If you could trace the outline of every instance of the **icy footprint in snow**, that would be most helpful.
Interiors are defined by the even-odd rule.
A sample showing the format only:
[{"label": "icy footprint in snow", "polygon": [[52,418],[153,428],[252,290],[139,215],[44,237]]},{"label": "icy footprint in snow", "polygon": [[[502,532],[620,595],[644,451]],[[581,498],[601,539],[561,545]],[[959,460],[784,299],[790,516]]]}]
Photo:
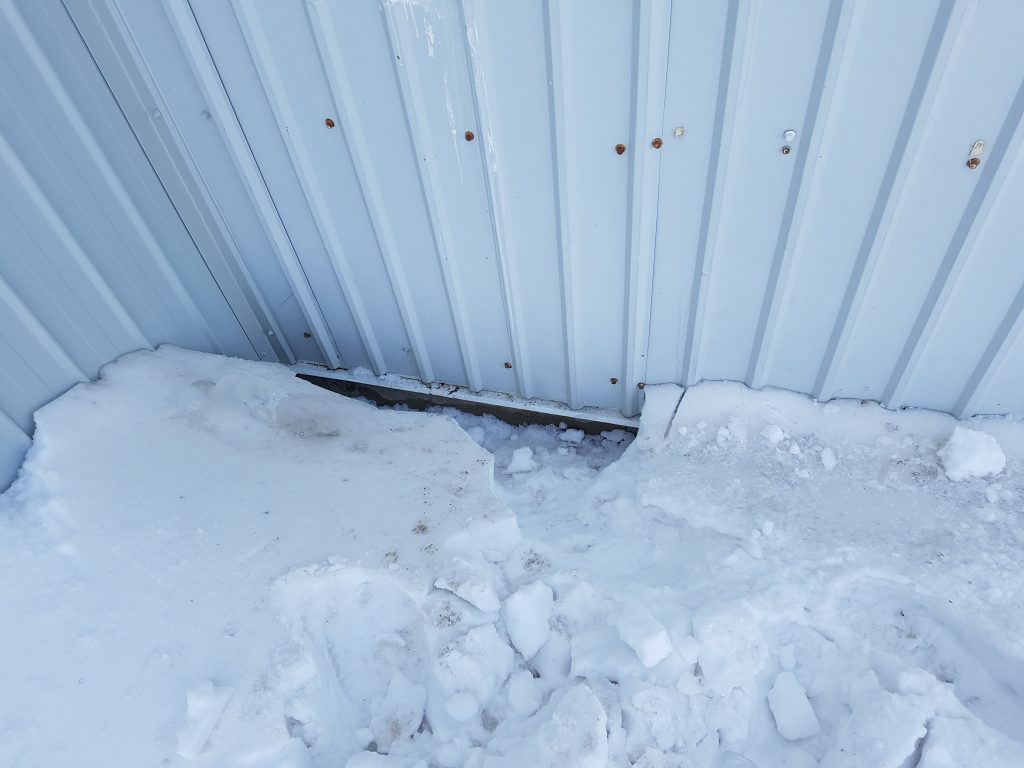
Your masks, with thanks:
[{"label": "icy footprint in snow", "polygon": [[419,729],[424,717],[427,675],[427,644],[422,617],[411,597],[390,579],[362,569],[333,566],[302,569],[287,576],[278,587],[278,600],[306,656],[310,670],[305,685],[299,686],[286,714],[289,731],[303,740],[319,758],[338,759],[364,747],[355,734],[370,732],[377,751],[387,754],[397,742],[408,741]]}]

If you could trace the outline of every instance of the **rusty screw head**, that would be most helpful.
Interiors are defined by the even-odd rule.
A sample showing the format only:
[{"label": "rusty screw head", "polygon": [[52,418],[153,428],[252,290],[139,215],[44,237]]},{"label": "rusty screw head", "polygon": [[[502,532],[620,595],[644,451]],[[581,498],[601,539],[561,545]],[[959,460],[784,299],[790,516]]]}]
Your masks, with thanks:
[{"label": "rusty screw head", "polygon": [[658,149],[662,148],[663,142],[660,137],[657,137],[652,140],[651,144],[653,148]]},{"label": "rusty screw head", "polygon": [[513,367],[512,366],[511,362],[506,362],[505,361],[504,366],[506,369],[510,369]]},{"label": "rusty screw head", "polygon": [[307,339],[313,338],[312,337],[312,333],[308,331],[304,331],[303,333],[303,337]]},{"label": "rusty screw head", "polygon": [[980,165],[980,159],[976,157],[973,157],[968,160],[966,164],[968,168],[972,170],[977,169]]},{"label": "rusty screw head", "polygon": [[643,390],[645,387],[645,383],[643,382],[638,382],[637,384],[637,388],[641,390]]},{"label": "rusty screw head", "polygon": [[620,143],[615,146],[615,150],[616,154],[620,155],[624,154],[626,150],[626,146]]},{"label": "rusty screw head", "polygon": [[469,142],[473,141],[475,137],[475,134],[471,131],[466,130],[465,135],[465,139],[468,143]]},{"label": "rusty screw head", "polygon": [[791,147],[787,145],[782,147],[781,151],[783,155],[789,155],[791,151]]},{"label": "rusty screw head", "polygon": [[335,122],[331,117],[330,119],[329,117],[325,119],[325,123],[326,127],[330,129],[335,127]]},{"label": "rusty screw head", "polygon": [[610,379],[610,383],[613,385],[615,385],[618,383],[618,379],[615,377],[611,377]]}]

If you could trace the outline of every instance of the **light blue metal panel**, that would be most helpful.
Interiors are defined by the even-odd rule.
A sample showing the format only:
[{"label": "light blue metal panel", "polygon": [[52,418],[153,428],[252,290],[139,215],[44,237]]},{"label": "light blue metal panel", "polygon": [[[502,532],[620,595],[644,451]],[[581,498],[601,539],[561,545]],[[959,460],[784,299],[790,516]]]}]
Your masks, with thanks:
[{"label": "light blue metal panel", "polygon": [[714,199],[714,183],[722,156],[717,150],[726,131],[725,111],[729,96],[728,89],[739,2],[708,3],[703,0],[677,0],[673,3],[663,125],[660,132],[665,144],[662,149],[654,281],[652,295],[652,326],[648,354],[648,381],[682,381],[691,313],[691,297],[711,203]]},{"label": "light blue metal panel", "polygon": [[[633,86],[634,79],[632,46],[637,32],[634,6],[613,0],[584,4],[552,0],[550,10],[553,81],[555,90],[556,152],[559,165],[566,289],[571,307],[572,360],[579,404],[621,407],[624,382],[625,308],[629,259],[627,232],[631,155],[654,150],[647,144],[635,145],[632,134]],[[614,149],[620,143],[627,147],[621,156]]]},{"label": "light blue metal panel", "polygon": [[74,384],[96,376],[102,365],[122,353],[167,342],[199,349],[254,357],[256,353],[170,201],[65,10],[59,4],[0,1],[0,308],[0,488],[12,478],[31,434],[33,411]]},{"label": "light blue metal panel", "polygon": [[[704,269],[709,273],[703,324],[693,329],[691,371],[694,378],[744,380],[748,375],[763,299],[776,254],[776,243],[791,214],[786,202],[797,192],[821,95],[820,85],[833,54],[840,4],[809,0],[743,5],[738,23],[742,54],[728,87],[736,89],[738,100],[728,141],[717,149],[728,154],[727,167],[715,194],[721,197],[719,214],[710,221],[704,256]],[[787,143],[785,131],[794,129],[796,137]],[[800,78],[787,78],[789,72],[801,72]],[[784,145],[792,146],[789,155],[781,152]]]},{"label": "light blue metal panel", "polygon": [[208,188],[240,257],[244,260],[268,308],[294,355],[305,361],[338,364],[337,355],[298,261],[270,198],[190,8],[183,0],[168,0],[160,5],[125,4],[125,20],[130,24],[134,43],[145,50],[162,50],[175,40],[184,54],[162,60],[167,69],[162,82],[171,86],[158,90],[174,126],[186,142],[203,183]]},{"label": "light blue metal panel", "polygon": [[486,142],[490,140],[481,122],[462,7],[454,0],[426,4],[386,3],[382,5],[390,48],[412,140],[420,161],[420,179],[431,223],[470,388],[508,391],[516,386],[501,259],[505,256],[496,244],[485,160]]},{"label": "light blue metal panel", "polygon": [[[1001,160],[1018,152],[1012,137],[1024,109],[1024,98],[1020,97],[1024,64],[1024,47],[1020,43],[1020,26],[1008,22],[1011,7],[1019,19],[1024,6],[995,3],[960,4],[963,13],[952,31],[950,58],[935,65],[936,96],[928,111],[927,126],[917,139],[891,223],[881,234],[880,257],[871,275],[861,310],[850,317],[850,341],[838,364],[833,394],[865,396],[896,405],[904,404],[896,391],[908,357],[915,352],[924,323],[955,263],[968,254],[963,247],[964,237],[985,206],[991,205],[989,194]],[[972,144],[979,139],[988,142],[979,173],[964,166]]]},{"label": "light blue metal panel", "polygon": [[[921,316],[931,321],[931,326],[923,328],[917,343],[920,353],[916,360],[908,359],[905,388],[898,396],[901,402],[944,410],[957,403],[965,392],[970,396],[970,379],[977,365],[985,365],[985,353],[990,341],[1002,341],[1004,319],[1018,317],[1022,311],[1021,291],[1024,284],[1024,232],[1020,216],[1024,208],[1024,175],[1021,171],[1024,155],[1019,134],[1024,132],[1024,121],[1018,119],[1015,125],[1006,126],[1007,134],[996,139],[995,151],[1002,145],[1017,148],[999,162],[999,169],[991,169],[991,188],[977,191],[986,198],[973,220],[961,223],[964,236],[953,241],[947,258],[961,261],[952,265],[948,276],[937,274],[940,290]],[[1015,380],[1015,388],[1021,389],[1020,377],[1009,372],[1007,376]]]},{"label": "light blue metal panel", "polygon": [[[516,362],[516,373],[521,379],[521,391],[527,396],[542,397],[564,402],[571,400],[566,331],[567,303],[564,298],[560,260],[560,220],[551,98],[538,98],[538,94],[551,95],[548,19],[544,4],[512,1],[466,0],[464,7],[481,114],[486,120],[483,148],[490,180],[498,241],[501,246]],[[521,57],[524,46],[539,52],[537,56]],[[506,63],[513,60],[519,64],[513,68]]]},{"label": "light blue metal panel", "polygon": [[[819,372],[827,370],[841,331],[854,302],[856,288],[873,263],[875,235],[888,212],[894,186],[903,182],[901,168],[909,151],[932,70],[953,5],[948,2],[889,3],[885,0],[862,0],[854,4],[828,112],[819,120],[820,148],[804,183],[809,189],[800,225],[791,235],[791,272],[776,290],[780,314],[774,331],[765,334],[765,345],[768,356],[765,380],[796,391],[820,393]],[[885,24],[875,23],[884,16]]]}]

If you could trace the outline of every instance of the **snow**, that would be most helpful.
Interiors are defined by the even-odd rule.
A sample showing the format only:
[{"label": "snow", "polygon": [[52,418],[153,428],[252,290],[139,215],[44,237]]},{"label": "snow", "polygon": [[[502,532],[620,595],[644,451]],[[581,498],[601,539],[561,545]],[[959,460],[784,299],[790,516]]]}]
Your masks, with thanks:
[{"label": "snow", "polygon": [[528,662],[548,640],[550,633],[549,623],[554,601],[553,590],[541,581],[537,581],[520,588],[505,601],[503,610],[506,629],[515,648]]},{"label": "snow", "polygon": [[617,625],[619,636],[636,654],[643,666],[648,668],[653,667],[665,659],[673,650],[672,642],[666,629],[640,602],[629,601],[622,608],[617,619]]},{"label": "snow", "polygon": [[818,735],[821,731],[819,722],[803,687],[791,671],[785,670],[777,675],[771,689],[767,693],[768,703],[780,735],[787,740],[799,740]]},{"label": "snow", "polygon": [[532,449],[528,446],[523,446],[512,451],[512,459],[506,468],[506,472],[512,474],[532,471],[538,468],[538,463],[534,460]]},{"label": "snow", "polygon": [[890,412],[860,401],[818,404],[803,396],[726,384],[648,386],[638,439],[619,429],[593,435],[557,426],[521,426],[446,409],[423,413],[377,408],[312,387],[282,367],[164,348],[123,358],[37,413],[36,438],[18,481],[0,500],[0,765],[50,767],[122,764],[237,768],[589,766],[660,768],[1024,767],[1024,573],[1019,565],[1024,536],[1024,425],[1011,419],[956,420],[927,411]]},{"label": "snow", "polygon": [[955,483],[974,477],[981,478],[998,474],[1003,471],[1006,464],[1006,458],[996,438],[984,432],[957,426],[949,439],[937,454],[942,463],[946,476]]},{"label": "snow", "polygon": [[838,461],[834,451],[831,447],[825,446],[820,453],[820,461],[825,470],[830,472],[836,468]]},{"label": "snow", "polygon": [[184,723],[177,736],[177,754],[189,760],[195,760],[203,750],[222,713],[233,693],[232,687],[217,687],[208,680],[187,691]]}]

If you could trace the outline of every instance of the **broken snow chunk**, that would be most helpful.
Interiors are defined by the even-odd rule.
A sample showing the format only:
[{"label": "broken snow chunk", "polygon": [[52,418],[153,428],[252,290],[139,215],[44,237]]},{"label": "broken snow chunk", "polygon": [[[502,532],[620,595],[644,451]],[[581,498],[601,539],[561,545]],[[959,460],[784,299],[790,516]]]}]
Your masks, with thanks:
[{"label": "broken snow chunk", "polygon": [[785,438],[785,433],[778,425],[770,423],[761,432],[761,434],[770,445],[776,445]]},{"label": "broken snow chunk", "polygon": [[217,686],[208,680],[195,687],[189,689],[186,694],[186,711],[184,724],[177,734],[177,755],[189,760],[195,760],[204,749],[226,706],[233,693],[233,688]]},{"label": "broken snow chunk", "polygon": [[836,742],[820,761],[820,768],[859,768],[864,765],[876,768],[901,768],[914,753],[918,742],[926,733],[925,722],[929,715],[904,697],[882,690],[861,695],[856,703],[852,714],[843,727]]},{"label": "broken snow chunk", "polygon": [[819,734],[821,730],[819,722],[803,687],[791,671],[783,671],[776,678],[773,686],[767,695],[770,709],[775,720],[778,732],[785,739],[792,741],[808,738]]},{"label": "broken snow chunk", "polygon": [[434,669],[435,677],[446,693],[469,692],[482,705],[486,705],[512,672],[514,665],[514,654],[511,648],[499,637],[493,624],[488,624],[473,629],[461,638],[445,647],[437,658]]},{"label": "broken snow chunk", "polygon": [[694,633],[701,646],[698,662],[708,687],[719,695],[726,696],[735,688],[751,681],[760,670],[767,658],[768,653],[757,622],[749,607],[742,602],[728,604],[706,605],[696,612],[693,619]]},{"label": "broken snow chunk", "polygon": [[460,692],[449,698],[445,707],[449,715],[455,720],[459,722],[467,722],[476,717],[479,712],[479,705],[475,697],[471,694],[467,692]]},{"label": "broken snow chunk", "polygon": [[578,768],[604,768],[608,761],[607,717],[602,705],[587,686],[580,684],[568,691],[557,704],[549,721],[543,724],[528,751],[528,759],[516,763],[520,765],[529,765],[541,768],[564,768],[569,765]]},{"label": "broken snow chunk", "polygon": [[559,435],[559,439],[564,442],[575,444],[581,443],[584,437],[584,432],[579,429],[567,429]]},{"label": "broken snow chunk", "polygon": [[543,683],[526,670],[519,670],[512,675],[508,684],[508,701],[510,709],[520,717],[528,717],[539,709],[543,700]]},{"label": "broken snow chunk", "polygon": [[554,599],[553,592],[550,587],[539,580],[519,589],[504,602],[504,618],[509,637],[515,647],[525,659],[530,660],[547,641],[550,633],[550,620]]},{"label": "broken snow chunk", "polygon": [[513,451],[511,460],[506,468],[506,472],[510,474],[529,472],[537,469],[538,465],[534,458],[533,449],[529,446],[523,446]]},{"label": "broken snow chunk", "polygon": [[635,601],[630,601],[623,606],[617,621],[617,626],[620,638],[633,649],[645,668],[654,667],[672,653],[673,647],[668,631],[643,605]]},{"label": "broken snow chunk", "polygon": [[455,556],[449,561],[444,572],[434,581],[434,586],[451,592],[482,611],[495,612],[500,609],[500,602],[494,587],[492,573],[486,564]]},{"label": "broken snow chunk", "polygon": [[418,729],[423,719],[426,696],[426,687],[411,682],[401,672],[394,670],[386,694],[371,719],[370,726],[379,752],[388,753],[394,743],[410,738]]},{"label": "broken snow chunk", "polygon": [[821,451],[820,456],[820,460],[826,471],[832,471],[837,465],[837,458],[834,450],[830,447],[824,447]]},{"label": "broken snow chunk", "polygon": [[556,631],[551,633],[549,639],[544,645],[534,656],[531,661],[532,666],[541,676],[546,683],[552,687],[560,686],[569,675],[571,663],[571,648],[569,640],[564,633]]},{"label": "broken snow chunk", "polygon": [[998,474],[1005,468],[1006,458],[996,438],[984,432],[957,426],[946,444],[937,453],[949,480],[957,482],[973,477],[986,477]]}]

